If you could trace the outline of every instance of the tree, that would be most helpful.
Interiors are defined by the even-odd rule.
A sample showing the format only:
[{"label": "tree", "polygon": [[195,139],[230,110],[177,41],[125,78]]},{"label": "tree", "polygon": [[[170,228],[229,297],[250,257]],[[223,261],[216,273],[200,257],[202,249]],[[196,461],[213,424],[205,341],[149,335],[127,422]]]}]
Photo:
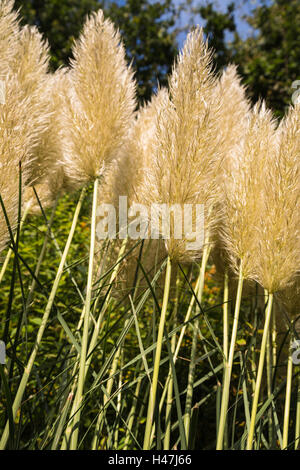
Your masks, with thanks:
[{"label": "tree", "polygon": [[255,32],[253,36],[243,41],[239,39],[235,44],[235,62],[238,64],[248,86],[254,101],[262,98],[266,100],[268,106],[274,109],[278,116],[282,116],[287,106],[291,104],[293,94],[299,84],[295,83],[300,77],[299,67],[300,61],[300,4],[299,0],[275,0],[271,3],[266,2],[255,10],[252,16],[247,19],[249,24],[254,28]]},{"label": "tree", "polygon": [[78,37],[84,21],[85,16],[89,13],[99,8],[99,2],[96,0],[15,0],[15,7],[20,9],[23,24],[27,24],[36,25],[40,31],[49,42],[51,49],[51,64],[53,69],[68,63],[70,53],[74,38]]},{"label": "tree", "polygon": [[195,13],[199,13],[206,22],[203,29],[208,39],[209,45],[214,49],[214,58],[217,70],[221,69],[233,60],[233,52],[229,45],[226,37],[226,33],[237,34],[236,24],[234,18],[235,6],[233,2],[228,5],[225,13],[218,11],[214,8],[213,2],[211,2],[206,5],[198,7],[194,9]]},{"label": "tree", "polygon": [[134,67],[138,84],[138,95],[141,101],[150,98],[153,89],[157,87],[158,81],[162,85],[166,85],[166,74],[170,71],[176,52],[175,35],[171,32],[171,28],[174,24],[174,11],[171,0],[167,0],[154,2],[149,0],[128,0],[124,5],[120,5],[116,2],[89,0],[16,0],[15,5],[21,8],[22,22],[29,24],[36,25],[49,41],[52,56],[51,63],[53,69],[68,63],[74,38],[78,37],[86,15],[102,7],[107,17],[108,15],[120,30],[126,47],[127,57]]},{"label": "tree", "polygon": [[165,86],[167,83],[167,75],[170,71],[177,51],[176,46],[175,36],[171,31],[172,26],[174,26],[174,16],[175,12],[171,0],[167,0],[159,2],[152,2],[148,0],[129,0],[122,6],[118,6],[114,1],[106,10],[108,14],[119,28],[126,45],[128,59],[132,62],[136,72],[136,76],[138,83],[138,95],[140,99],[150,99],[153,89],[157,88],[158,83]]}]

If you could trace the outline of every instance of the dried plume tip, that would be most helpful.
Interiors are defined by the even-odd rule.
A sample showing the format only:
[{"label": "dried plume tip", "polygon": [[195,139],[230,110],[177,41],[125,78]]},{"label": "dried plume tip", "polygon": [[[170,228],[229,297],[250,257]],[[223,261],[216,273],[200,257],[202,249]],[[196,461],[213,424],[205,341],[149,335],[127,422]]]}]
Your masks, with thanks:
[{"label": "dried plume tip", "polygon": [[[48,49],[36,29],[27,27],[20,29],[18,22],[18,14],[13,11],[13,2],[1,1],[0,6],[0,69],[2,93],[0,108],[0,189],[6,212],[12,229],[16,226],[17,218],[19,197],[23,195],[26,183],[34,178],[32,169],[36,160],[34,152],[38,144],[41,134],[47,126],[47,115],[41,103],[41,92],[43,85],[42,81],[46,74]],[[0,239],[1,249],[5,246],[9,238],[9,234],[4,215],[1,209],[1,241]],[[21,195],[19,195],[19,184],[20,168],[22,175],[22,182]]]},{"label": "dried plume tip", "polygon": [[[157,110],[161,107],[165,97],[168,93],[165,88],[161,88],[156,95],[153,95],[151,101],[142,107],[133,121],[126,143],[119,155],[119,157],[109,169],[105,176],[99,195],[99,204],[104,203],[113,205],[117,212],[117,223],[119,223],[118,217],[119,201],[119,196],[126,196],[129,208],[132,204],[139,203],[140,188],[146,176],[147,170],[152,160],[152,145],[156,135],[157,117]],[[118,295],[122,296],[127,292],[131,292],[140,250],[140,246],[136,246],[122,262],[122,268],[119,274],[119,282],[117,287]],[[144,240],[143,257],[143,266],[147,273],[151,273],[154,268],[156,258],[158,263],[161,259],[165,258],[166,254],[163,242],[158,240]],[[116,263],[122,242],[115,240],[112,246],[110,255],[109,264],[112,266]],[[128,250],[136,245],[137,241],[129,239],[126,246]],[[120,230],[119,224],[116,232]],[[129,216],[128,222],[132,221]]]},{"label": "dried plume tip", "polygon": [[157,116],[168,94],[166,88],[161,88],[156,95],[153,95],[152,100],[142,107],[132,121],[126,142],[114,163],[109,170],[106,175],[104,183],[100,197],[103,202],[114,204],[118,208],[119,196],[127,196],[129,206],[133,203],[139,203],[143,182],[146,177],[148,169],[151,164],[153,157],[152,150],[154,141],[156,137],[157,123]]},{"label": "dried plume tip", "polygon": [[35,27],[26,26],[20,30],[17,41],[15,45],[15,56],[12,65],[12,70],[18,78],[21,92],[28,99],[30,108],[30,119],[27,120],[30,127],[28,131],[31,135],[31,153],[27,156],[27,161],[29,168],[29,184],[39,184],[51,168],[53,161],[51,148],[46,149],[45,142],[49,133],[54,114],[52,90],[49,85],[51,81],[51,76],[48,72],[50,56],[48,43],[43,40],[42,36]]}]

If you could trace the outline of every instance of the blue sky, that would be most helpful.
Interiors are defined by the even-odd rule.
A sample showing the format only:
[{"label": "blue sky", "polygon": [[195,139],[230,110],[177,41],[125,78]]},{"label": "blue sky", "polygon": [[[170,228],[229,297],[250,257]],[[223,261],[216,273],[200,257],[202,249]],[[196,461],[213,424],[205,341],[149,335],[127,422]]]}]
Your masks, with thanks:
[{"label": "blue sky", "polygon": [[[234,2],[236,6],[236,11],[235,18],[237,26],[238,31],[240,35],[243,39],[251,35],[252,31],[250,27],[243,17],[250,14],[252,10],[261,4],[262,0],[212,0],[215,8],[221,11],[226,11],[228,4]],[[201,24],[202,18],[196,15],[192,16],[183,12],[178,22],[177,27],[182,27],[187,24],[194,25]],[[195,7],[207,4],[207,0],[191,0],[192,5]],[[179,35],[179,45],[181,46],[185,39],[187,33],[183,33]],[[176,6],[185,3],[184,0],[173,0]]]}]

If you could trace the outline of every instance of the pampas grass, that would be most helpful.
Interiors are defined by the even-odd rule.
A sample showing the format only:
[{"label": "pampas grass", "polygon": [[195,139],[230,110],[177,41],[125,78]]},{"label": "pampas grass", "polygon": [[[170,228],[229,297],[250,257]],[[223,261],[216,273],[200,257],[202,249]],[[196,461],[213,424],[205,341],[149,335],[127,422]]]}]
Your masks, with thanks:
[{"label": "pampas grass", "polygon": [[91,15],[86,21],[82,34],[75,44],[73,50],[74,58],[69,76],[70,80],[70,92],[66,98],[66,111],[64,119],[69,147],[64,159],[66,173],[68,177],[78,184],[86,184],[90,181],[94,182],[93,202],[91,224],[91,236],[85,308],[78,383],[75,399],[75,410],[74,429],[71,436],[71,449],[76,449],[78,437],[80,416],[86,371],[86,362],[92,291],[96,230],[96,215],[98,196],[98,186],[99,178],[104,175],[106,170],[116,157],[122,146],[132,120],[136,104],[135,99],[135,84],[132,71],[127,65],[125,59],[125,50],[119,35],[110,20],[104,20],[103,12],[99,10],[96,14]]},{"label": "pampas grass", "polygon": [[[275,306],[279,324],[286,317],[290,342],[296,337],[295,321],[299,313],[300,217],[299,153],[300,149],[300,105],[291,106],[280,125],[261,101],[252,108],[235,66],[230,64],[219,76],[214,71],[212,56],[200,27],[190,33],[176,61],[166,89],[159,88],[150,101],[137,110],[133,72],[127,64],[120,34],[101,10],[87,18],[82,33],[75,42],[70,67],[49,73],[49,46],[35,27],[21,26],[12,1],[4,0],[0,2],[0,79],[3,83],[4,101],[0,106],[0,254],[12,243],[0,272],[1,300],[8,298],[3,335],[8,347],[8,364],[0,367],[6,410],[0,448],[85,449],[191,449],[194,445],[212,448],[226,448],[297,448],[300,434],[300,401],[292,419],[293,373],[298,373],[289,350],[285,372],[278,373],[281,348],[276,348]],[[96,241],[97,209],[101,203],[112,204],[118,215],[120,196],[127,196],[127,205],[141,210],[140,229],[151,221],[143,213],[144,207],[153,217],[156,203],[179,208],[204,204],[204,245],[193,250],[188,248],[189,232],[177,239],[178,218],[172,213],[170,237],[166,240],[161,220],[150,235],[157,237],[150,240],[141,233],[131,213],[126,224],[117,214],[116,240]],[[32,255],[33,228],[40,239],[45,231],[36,265]],[[79,213],[91,202],[91,222],[78,225]],[[81,193],[71,221],[69,210],[74,200],[72,192],[80,187]],[[71,224],[62,253],[59,241],[67,219]],[[203,419],[213,412],[217,419],[212,432]],[[219,286],[209,272],[221,274],[224,287]],[[232,374],[236,357],[240,362],[240,374]],[[295,422],[295,445],[291,441],[291,424]],[[130,223],[136,227],[136,238],[131,240]],[[261,311],[265,317],[261,340],[260,335]],[[11,280],[9,259],[15,253]],[[60,256],[53,276],[56,257],[52,243]],[[92,184],[92,202],[85,196]],[[265,356],[266,360],[266,388],[263,381]],[[41,211],[47,227],[39,225]],[[203,420],[199,424],[198,409],[202,408]],[[236,400],[230,401],[231,388]],[[209,443],[205,433],[213,435]],[[235,303],[231,318],[232,298]],[[51,349],[55,337],[55,353]]]},{"label": "pampas grass", "polygon": [[[182,209],[184,204],[203,204],[205,213],[205,231],[211,231],[216,219],[215,209],[217,198],[217,178],[221,162],[216,124],[219,116],[218,111],[218,104],[214,94],[215,80],[212,73],[211,54],[203,38],[203,31],[199,29],[189,35],[182,52],[179,56],[170,79],[170,98],[165,94],[161,108],[157,116],[158,122],[155,142],[152,148],[153,160],[147,172],[147,177],[140,189],[140,200],[149,208],[153,202],[158,203],[179,204]],[[193,259],[199,257],[199,253],[189,253],[185,248],[186,238],[175,240],[173,227],[170,240],[166,241],[167,250],[172,260]]]},{"label": "pampas grass", "polygon": [[224,213],[222,232],[223,242],[229,257],[231,268],[239,277],[233,326],[229,354],[226,364],[223,389],[220,421],[217,444],[218,449],[223,448],[223,441],[229,396],[229,389],[238,323],[243,283],[244,278],[253,279],[256,273],[258,259],[255,257],[258,240],[258,228],[257,224],[259,215],[261,212],[262,198],[257,196],[262,194],[263,180],[261,175],[266,173],[266,169],[276,150],[275,124],[271,113],[262,105],[255,106],[248,120],[248,127],[240,146],[235,149],[235,154],[230,163],[228,172],[224,180],[224,189],[225,201],[223,209]]},{"label": "pampas grass", "polygon": [[[152,148],[153,159],[149,166],[145,180],[141,184],[139,190],[139,200],[150,208],[153,203],[165,203],[169,205],[178,204],[182,210],[185,204],[203,204],[205,212],[205,230],[212,231],[214,222],[216,221],[217,179],[220,163],[216,125],[218,117],[218,104],[213,93],[215,84],[211,66],[211,54],[203,38],[202,30],[198,29],[189,35],[183,49],[178,58],[169,81],[170,93],[170,98],[165,94],[162,98],[162,104],[157,110],[157,129]],[[186,248],[187,234],[180,240],[176,239],[174,220],[171,224],[170,239],[165,241],[168,254],[168,263],[158,337],[158,342],[155,360],[153,379],[151,388],[144,442],[144,449],[149,449],[150,445],[152,424],[155,402],[161,350],[161,343],[164,326],[170,286],[171,272],[171,263],[183,260],[195,259],[200,256],[199,252],[189,252]]]},{"label": "pampas grass", "polygon": [[127,65],[125,59],[125,50],[119,34],[109,19],[104,19],[103,13],[100,9],[97,13],[93,14],[87,19],[82,33],[72,50],[74,58],[71,63],[70,80],[70,93],[66,101],[65,127],[69,135],[69,149],[65,156],[65,168],[68,176],[73,179],[75,183],[85,184],[103,175],[105,171],[116,157],[126,138],[133,118],[133,113],[136,107],[135,94],[135,84],[132,70]]},{"label": "pampas grass", "polygon": [[[248,450],[252,448],[256,413],[258,403],[267,337],[271,318],[273,296],[275,292],[285,288],[296,275],[299,269],[300,259],[300,234],[299,230],[300,218],[300,195],[299,178],[300,174],[299,157],[299,150],[300,108],[298,106],[290,109],[278,132],[274,139],[277,148],[269,163],[269,170],[264,180],[263,196],[258,228],[259,232],[257,240],[257,254],[258,260],[255,279],[267,290],[269,295],[263,336],[252,411],[251,422],[247,445]],[[285,420],[284,433],[284,448],[287,444],[287,433]],[[291,380],[291,359],[289,358],[288,379]],[[287,388],[287,396],[289,392]]]}]

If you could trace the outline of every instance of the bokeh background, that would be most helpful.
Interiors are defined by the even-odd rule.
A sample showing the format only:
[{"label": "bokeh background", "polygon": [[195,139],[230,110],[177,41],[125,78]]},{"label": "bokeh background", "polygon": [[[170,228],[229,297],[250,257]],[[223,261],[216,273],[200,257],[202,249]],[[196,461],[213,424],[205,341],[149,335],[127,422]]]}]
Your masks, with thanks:
[{"label": "bokeh background", "polygon": [[300,42],[300,0],[222,0],[218,1],[200,0],[122,0],[118,1],[76,0],[16,0],[16,7],[20,8],[24,23],[35,24],[49,41],[52,52],[52,69],[68,63],[74,37],[78,37],[84,18],[90,12],[101,7],[120,29],[126,45],[128,58],[133,62],[139,85],[139,97],[141,101],[148,100],[158,83],[165,85],[167,74],[171,69],[176,53],[181,46],[190,28],[197,24],[202,25],[209,42],[215,50],[216,68],[221,69],[230,62],[237,64],[244,82],[249,88],[249,94],[254,102],[263,97],[279,118],[283,115],[286,108],[291,102],[293,94],[299,87],[296,82],[300,77]]}]

